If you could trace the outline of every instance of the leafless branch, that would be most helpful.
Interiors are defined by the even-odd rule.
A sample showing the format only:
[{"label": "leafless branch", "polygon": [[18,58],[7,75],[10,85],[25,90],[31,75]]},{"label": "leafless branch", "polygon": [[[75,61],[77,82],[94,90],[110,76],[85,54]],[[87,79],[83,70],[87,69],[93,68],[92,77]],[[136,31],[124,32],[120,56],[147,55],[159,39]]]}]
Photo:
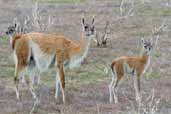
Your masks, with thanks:
[{"label": "leafless branch", "polygon": [[33,17],[32,21],[32,25],[36,30],[37,31],[41,31],[45,32],[49,30],[54,24],[54,20],[55,22],[54,17],[53,19],[51,15],[47,16],[43,16],[40,12],[38,5],[38,2],[36,2],[32,10],[32,19]]},{"label": "leafless branch", "polygon": [[165,27],[167,26],[166,23],[166,19],[164,19],[162,23],[159,27],[154,27],[154,29],[152,29],[152,35],[156,35],[159,34],[164,31]]},{"label": "leafless branch", "polygon": [[97,32],[96,35],[95,39],[93,39],[98,47],[99,46],[101,45],[99,38],[99,34]]},{"label": "leafless branch", "polygon": [[114,21],[120,21],[125,19],[129,17],[134,15],[134,0],[132,0],[131,7],[126,13],[126,9],[124,7],[125,2],[124,4],[124,2],[126,1],[122,0],[120,4],[119,10],[119,14],[116,20]]},{"label": "leafless branch", "polygon": [[15,65],[7,64],[0,64],[1,69],[3,67],[15,67]]},{"label": "leafless branch", "polygon": [[30,112],[29,113],[29,114],[33,114],[33,110],[34,111],[37,104],[38,104],[38,100],[37,98],[34,102],[33,106]]},{"label": "leafless branch", "polygon": [[32,27],[33,25],[36,29],[40,29],[41,28],[40,21],[41,17],[39,16],[38,3],[39,2],[36,2],[34,8],[32,10]]},{"label": "leafless branch", "polygon": [[106,47],[108,36],[107,38],[108,33],[107,29],[108,31],[109,21],[106,21],[106,25],[104,29],[104,33],[102,37],[102,45],[105,45]]},{"label": "leafless branch", "polygon": [[134,105],[133,101],[129,100],[126,96],[125,94],[125,98],[127,98],[127,102],[128,100],[130,104],[132,111],[131,109],[131,114],[135,114],[133,113],[140,114],[156,114],[159,109],[159,105],[161,100],[161,98],[159,98],[155,95],[155,91],[153,88],[151,92],[149,92],[149,97],[148,97],[145,99],[140,103],[139,103],[137,107],[135,107],[135,103]]},{"label": "leafless branch", "polygon": [[142,4],[149,3],[152,1],[150,0],[141,0]]},{"label": "leafless branch", "polygon": [[[152,29],[152,32],[151,43],[155,42],[154,46],[152,47],[154,47],[153,52],[153,54],[155,50],[156,50],[159,38],[161,33],[165,31],[165,28],[167,28],[166,21],[166,20],[165,18],[159,27],[154,27],[154,29]],[[156,41],[153,41],[154,37],[156,37],[155,40]]]},{"label": "leafless branch", "polygon": [[[153,59],[155,54],[155,53],[157,49],[158,43],[160,36],[160,34],[164,32],[165,30],[166,27],[167,29],[166,20],[165,18],[159,27],[157,27],[155,26],[153,30],[152,28],[151,42],[153,46],[152,56],[152,60],[155,60]],[[153,62],[154,61],[151,61],[151,65],[150,66],[152,67],[149,68],[149,72],[152,72],[153,70],[153,66],[152,68]]]},{"label": "leafless branch", "polygon": [[120,4],[119,10],[120,12],[120,16],[123,16],[123,10],[124,0],[122,0]]},{"label": "leafless branch", "polygon": [[160,98],[156,98],[154,89],[152,89],[152,93],[151,93],[149,101],[146,101],[149,103],[144,103],[143,105],[145,106],[142,108],[143,112],[143,113],[148,114],[154,114],[158,111],[158,107],[161,99]]},{"label": "leafless branch", "polygon": [[164,7],[171,8],[171,1],[169,0],[163,2],[162,3]]},{"label": "leafless branch", "polygon": [[96,33],[96,37],[95,41],[98,47],[105,47],[107,44],[107,39],[109,39],[108,34],[110,33],[108,31],[109,21],[106,21],[106,22],[103,34],[102,33],[102,37],[100,37],[99,33]]},{"label": "leafless branch", "polygon": [[29,16],[26,16],[25,21],[24,19],[23,31],[21,32],[26,33],[28,32],[29,25],[30,23],[30,19]]}]

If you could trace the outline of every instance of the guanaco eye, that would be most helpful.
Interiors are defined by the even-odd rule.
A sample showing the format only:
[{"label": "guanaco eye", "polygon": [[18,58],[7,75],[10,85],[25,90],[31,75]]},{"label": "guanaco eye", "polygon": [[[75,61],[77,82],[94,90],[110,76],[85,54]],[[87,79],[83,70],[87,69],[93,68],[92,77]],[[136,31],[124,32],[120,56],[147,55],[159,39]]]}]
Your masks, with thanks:
[{"label": "guanaco eye", "polygon": [[85,30],[89,29],[88,28],[88,26],[85,26]]},{"label": "guanaco eye", "polygon": [[151,51],[151,48],[149,46],[148,50]]},{"label": "guanaco eye", "polygon": [[91,31],[94,32],[94,27],[93,28],[92,26]]},{"label": "guanaco eye", "polygon": [[147,46],[145,44],[144,48],[147,49]]},{"label": "guanaco eye", "polygon": [[9,33],[12,33],[16,30],[11,29],[10,28]]}]

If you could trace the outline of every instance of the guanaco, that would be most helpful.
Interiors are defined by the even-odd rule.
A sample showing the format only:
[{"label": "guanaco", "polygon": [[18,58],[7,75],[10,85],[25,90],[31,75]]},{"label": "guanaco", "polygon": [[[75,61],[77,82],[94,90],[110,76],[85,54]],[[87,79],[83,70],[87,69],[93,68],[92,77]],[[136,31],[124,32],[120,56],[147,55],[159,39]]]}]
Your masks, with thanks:
[{"label": "guanaco", "polygon": [[[17,99],[19,99],[19,76],[24,74],[26,69],[27,70],[30,78],[37,70],[41,73],[45,71],[49,68],[53,66],[56,70],[56,86],[55,97],[57,100],[59,92],[59,87],[61,90],[62,94],[63,102],[65,102],[65,95],[64,91],[65,85],[65,76],[64,72],[65,66],[69,66],[69,68],[72,68],[81,64],[81,63],[87,55],[89,48],[91,39],[93,39],[95,34],[94,18],[93,17],[92,23],[85,23],[85,20],[83,16],[81,23],[82,21],[82,30],[81,35],[80,42],[78,43],[63,35],[50,34],[34,32],[29,33],[25,34],[14,35],[12,38],[12,45],[15,64],[15,75],[14,80],[15,84],[15,88]],[[36,98],[36,95],[34,91],[34,87],[30,84],[29,88],[32,94],[33,98]],[[8,34],[13,31],[10,30],[12,29],[8,29],[6,33]]]},{"label": "guanaco", "polygon": [[124,76],[128,75],[132,75],[132,76],[134,79],[134,86],[136,94],[136,99],[137,101],[141,101],[140,92],[140,78],[143,72],[144,73],[146,71],[150,63],[150,57],[152,50],[152,44],[149,42],[145,42],[143,38],[142,37],[141,41],[143,49],[143,52],[141,56],[124,56],[117,58],[113,61],[111,65],[112,73],[112,79],[109,85],[109,101],[112,102],[113,102],[113,96],[116,104],[118,102],[118,98],[116,94],[117,93],[118,85],[120,81]]}]

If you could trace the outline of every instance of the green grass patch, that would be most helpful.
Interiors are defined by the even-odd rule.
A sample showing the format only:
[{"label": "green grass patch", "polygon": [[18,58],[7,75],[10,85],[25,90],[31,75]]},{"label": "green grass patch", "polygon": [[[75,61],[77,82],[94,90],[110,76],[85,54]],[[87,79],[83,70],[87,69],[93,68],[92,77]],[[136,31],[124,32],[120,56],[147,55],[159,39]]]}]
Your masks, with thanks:
[{"label": "green grass patch", "polygon": [[3,43],[8,41],[10,39],[6,36],[0,36],[0,42],[2,43],[3,41]]},{"label": "green grass patch", "polygon": [[81,75],[80,73],[80,79],[78,79],[82,82],[91,83],[98,83],[102,81],[101,79],[105,76],[104,72],[103,72],[100,70],[96,69],[96,70],[90,72],[90,71],[82,73]]},{"label": "green grass patch", "polygon": [[104,78],[107,77],[107,74],[104,73],[103,68],[99,67],[100,68],[91,68],[95,70],[90,70],[82,71],[78,73],[79,72],[75,73],[73,72],[71,76],[70,75],[69,79],[70,77],[69,82],[76,84],[91,84],[89,83],[97,84],[101,82],[101,80],[102,82]]},{"label": "green grass patch", "polygon": [[[99,84],[103,81],[104,81],[105,78],[109,76],[104,72],[104,68],[102,66],[98,68],[92,68],[95,70],[88,70],[84,71],[86,70],[75,69],[70,71],[66,71],[65,74],[65,78],[66,84],[70,84],[74,86],[76,86],[84,84]],[[40,75],[41,83],[49,87],[54,87],[56,82],[55,83],[56,79],[56,72],[53,68],[52,70],[50,70],[46,72],[41,73]],[[14,71],[15,69],[11,67],[12,68],[10,68],[5,67],[0,69],[0,77],[3,78],[9,79],[10,77],[10,79],[14,77]]]},{"label": "green grass patch", "polygon": [[131,31],[133,32],[129,32],[129,35],[133,36],[137,36],[141,37],[148,36],[151,34],[148,32],[142,31],[144,32],[140,31]]},{"label": "green grass patch", "polygon": [[153,14],[157,12],[154,12],[152,8],[150,6],[146,5],[139,5],[137,9],[138,16],[139,15],[146,16],[153,15],[155,15]]},{"label": "green grass patch", "polygon": [[[98,84],[102,81],[103,81],[104,78],[107,77],[107,73],[106,75],[103,70],[100,69],[102,68],[97,68],[97,69],[89,71],[84,71],[76,69],[75,69],[71,71],[66,71],[65,74],[65,83],[68,84],[73,85],[71,86],[76,86],[84,84],[89,84],[93,83],[94,84]],[[51,72],[47,71],[49,72],[45,72],[41,74],[41,82],[49,87],[53,87],[55,86],[56,72],[52,71],[54,72],[49,71]]]},{"label": "green grass patch", "polygon": [[50,71],[42,73],[41,72],[40,78],[41,82],[49,87],[51,87],[55,86],[56,76],[55,78],[56,74],[57,73]]},{"label": "green grass patch", "polygon": [[157,52],[153,54],[155,55],[154,56],[157,58],[161,58],[161,53]]},{"label": "green grass patch", "polygon": [[0,77],[7,77],[15,75],[14,74],[14,68],[1,67],[0,72]]},{"label": "green grass patch", "polygon": [[158,11],[160,16],[171,16],[171,8],[160,8],[159,11]]},{"label": "green grass patch", "polygon": [[33,0],[33,1],[37,2],[35,1],[39,2],[48,3],[53,3],[51,4],[56,3],[81,3],[87,1],[85,0]]},{"label": "green grass patch", "polygon": [[149,73],[145,73],[145,79],[148,80],[159,79],[160,78],[160,74],[157,72],[153,72]]},{"label": "green grass patch", "polygon": [[137,9],[137,14],[141,16],[170,16],[171,14],[171,9],[169,8],[157,8],[146,5],[140,5]]},{"label": "green grass patch", "polygon": [[140,5],[137,9],[137,11],[138,15],[145,16],[171,16],[171,8],[152,8],[151,6],[145,5]]}]

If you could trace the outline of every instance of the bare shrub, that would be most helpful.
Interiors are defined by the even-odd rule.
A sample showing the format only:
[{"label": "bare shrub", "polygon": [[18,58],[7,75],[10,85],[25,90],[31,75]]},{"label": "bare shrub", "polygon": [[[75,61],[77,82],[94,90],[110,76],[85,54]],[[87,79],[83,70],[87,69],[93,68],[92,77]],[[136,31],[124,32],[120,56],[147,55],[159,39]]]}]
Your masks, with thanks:
[{"label": "bare shrub", "polygon": [[35,31],[47,32],[54,24],[55,19],[54,18],[53,19],[51,15],[47,16],[43,16],[45,15],[41,14],[41,10],[40,12],[38,5],[38,2],[37,1],[32,9],[32,19],[31,24],[33,28],[34,32]]},{"label": "bare shrub", "polygon": [[108,29],[109,23],[107,20],[106,23],[103,33],[102,31],[102,35],[101,36],[99,32],[96,33],[96,36],[94,40],[95,40],[97,47],[106,47],[107,46],[107,42],[109,38],[109,30]]},{"label": "bare shrub", "polygon": [[23,21],[19,21],[19,19],[15,18],[14,17],[14,21],[15,19],[18,26],[18,28],[17,33],[20,33],[24,34],[32,31],[37,32],[49,32],[54,25],[55,21],[55,19],[50,15],[46,16],[45,13],[44,15],[38,6],[38,2],[36,2],[34,6],[33,6],[31,11],[30,14],[32,15],[29,15],[25,16]]}]

